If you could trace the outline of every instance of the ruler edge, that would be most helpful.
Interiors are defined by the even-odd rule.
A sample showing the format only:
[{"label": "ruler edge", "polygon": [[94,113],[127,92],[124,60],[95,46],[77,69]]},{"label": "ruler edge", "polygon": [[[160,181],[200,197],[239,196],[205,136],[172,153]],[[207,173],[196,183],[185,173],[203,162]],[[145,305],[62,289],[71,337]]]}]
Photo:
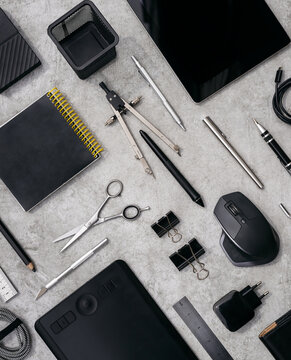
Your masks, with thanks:
[{"label": "ruler edge", "polygon": [[3,296],[0,293],[0,299],[5,303],[9,302],[12,299],[18,294],[18,290],[17,289],[5,272],[1,266],[0,269],[0,275],[4,276],[4,279],[9,286],[12,287],[12,288],[15,293],[7,300],[5,300]]},{"label": "ruler edge", "polygon": [[200,341],[197,337],[192,331],[178,312],[177,309],[178,307],[181,308],[181,306],[179,303],[184,300],[186,300],[198,315],[210,331],[214,336],[215,338],[220,344],[224,350],[225,350],[229,357],[229,360],[234,360],[233,358],[225,347],[224,345],[217,336],[212,330],[193,305],[187,297],[188,296],[183,296],[182,298],[175,303],[172,307],[191,333],[193,335],[209,356],[209,357],[213,359],[205,347]]}]

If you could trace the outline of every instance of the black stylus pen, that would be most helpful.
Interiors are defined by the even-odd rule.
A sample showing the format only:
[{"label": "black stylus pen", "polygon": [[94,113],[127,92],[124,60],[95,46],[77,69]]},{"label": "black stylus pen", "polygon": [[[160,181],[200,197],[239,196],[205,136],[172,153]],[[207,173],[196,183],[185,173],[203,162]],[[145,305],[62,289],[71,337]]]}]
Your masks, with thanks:
[{"label": "black stylus pen", "polygon": [[200,195],[191,185],[180,172],[175,166],[150,137],[147,133],[141,130],[140,129],[140,133],[142,137],[157,156],[168,170],[174,177],[177,181],[189,195],[191,199],[199,205],[203,207],[204,207],[204,204],[202,199]]},{"label": "black stylus pen", "polygon": [[280,146],[269,132],[268,130],[267,130],[254,119],[254,121],[259,130],[261,134],[261,135],[267,144],[268,144],[279,159],[281,163],[291,176],[291,161],[290,159]]}]

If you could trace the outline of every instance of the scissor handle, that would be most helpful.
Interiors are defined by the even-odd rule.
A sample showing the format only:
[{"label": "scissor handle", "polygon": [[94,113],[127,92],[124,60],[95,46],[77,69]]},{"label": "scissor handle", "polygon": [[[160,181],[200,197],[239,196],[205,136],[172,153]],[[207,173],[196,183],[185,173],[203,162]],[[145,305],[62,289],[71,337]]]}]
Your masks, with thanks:
[{"label": "scissor handle", "polygon": [[[123,183],[119,180],[115,179],[113,180],[107,185],[106,189],[106,193],[109,198],[114,198],[120,196],[121,192],[122,194],[123,187]],[[110,188],[113,184],[117,184],[119,185],[119,189],[114,193],[112,193],[110,192]]]},{"label": "scissor handle", "polygon": [[[142,209],[138,206],[134,205],[130,205],[126,207],[125,208],[122,213],[122,215],[125,219],[130,220],[134,220],[139,217],[142,211],[148,210],[151,208],[147,207]],[[131,211],[134,210],[133,212]]]}]

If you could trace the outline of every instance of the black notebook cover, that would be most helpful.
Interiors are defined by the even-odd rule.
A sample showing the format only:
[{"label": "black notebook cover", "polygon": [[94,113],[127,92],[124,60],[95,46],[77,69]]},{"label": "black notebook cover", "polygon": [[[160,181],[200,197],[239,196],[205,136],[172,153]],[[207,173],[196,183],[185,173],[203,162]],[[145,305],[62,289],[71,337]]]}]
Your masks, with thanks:
[{"label": "black notebook cover", "polygon": [[291,360],[291,310],[277,320],[266,328],[259,336],[260,339],[265,345],[276,360]]},{"label": "black notebook cover", "polygon": [[34,52],[21,35],[13,24],[6,15],[4,11],[0,8],[0,93],[2,92],[41,64],[40,61]]},{"label": "black notebook cover", "polygon": [[55,98],[46,94],[19,114],[3,125],[0,129],[0,177],[21,205],[25,211],[29,210],[98,158],[100,157],[99,152],[102,150],[95,139],[66,101],[56,103],[57,100],[64,99],[59,92],[55,92]]},{"label": "black notebook cover", "polygon": [[194,354],[125,262],[117,260],[42,317],[36,323],[34,327],[58,360],[198,360]]}]

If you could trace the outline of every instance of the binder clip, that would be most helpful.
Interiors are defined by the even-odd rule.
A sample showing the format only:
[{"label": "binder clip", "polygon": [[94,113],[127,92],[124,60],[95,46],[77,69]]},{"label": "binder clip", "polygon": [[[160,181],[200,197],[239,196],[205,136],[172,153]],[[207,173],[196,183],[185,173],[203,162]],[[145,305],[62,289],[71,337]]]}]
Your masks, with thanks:
[{"label": "binder clip", "polygon": [[[189,265],[192,266],[193,273],[197,275],[198,280],[202,280],[206,279],[209,275],[209,271],[205,268],[205,264],[199,261],[199,257],[205,253],[205,250],[194,237],[189,243],[180,248],[177,252],[173,253],[169,258],[177,268],[180,271]],[[197,269],[192,263],[196,261],[200,268],[201,269]]]},{"label": "binder clip", "polygon": [[160,238],[167,233],[168,233],[168,237],[175,243],[179,242],[182,238],[182,233],[181,235],[175,227],[179,222],[180,222],[176,215],[171,211],[169,211],[166,215],[161,218],[155,223],[151,225],[152,228],[155,232]]}]

